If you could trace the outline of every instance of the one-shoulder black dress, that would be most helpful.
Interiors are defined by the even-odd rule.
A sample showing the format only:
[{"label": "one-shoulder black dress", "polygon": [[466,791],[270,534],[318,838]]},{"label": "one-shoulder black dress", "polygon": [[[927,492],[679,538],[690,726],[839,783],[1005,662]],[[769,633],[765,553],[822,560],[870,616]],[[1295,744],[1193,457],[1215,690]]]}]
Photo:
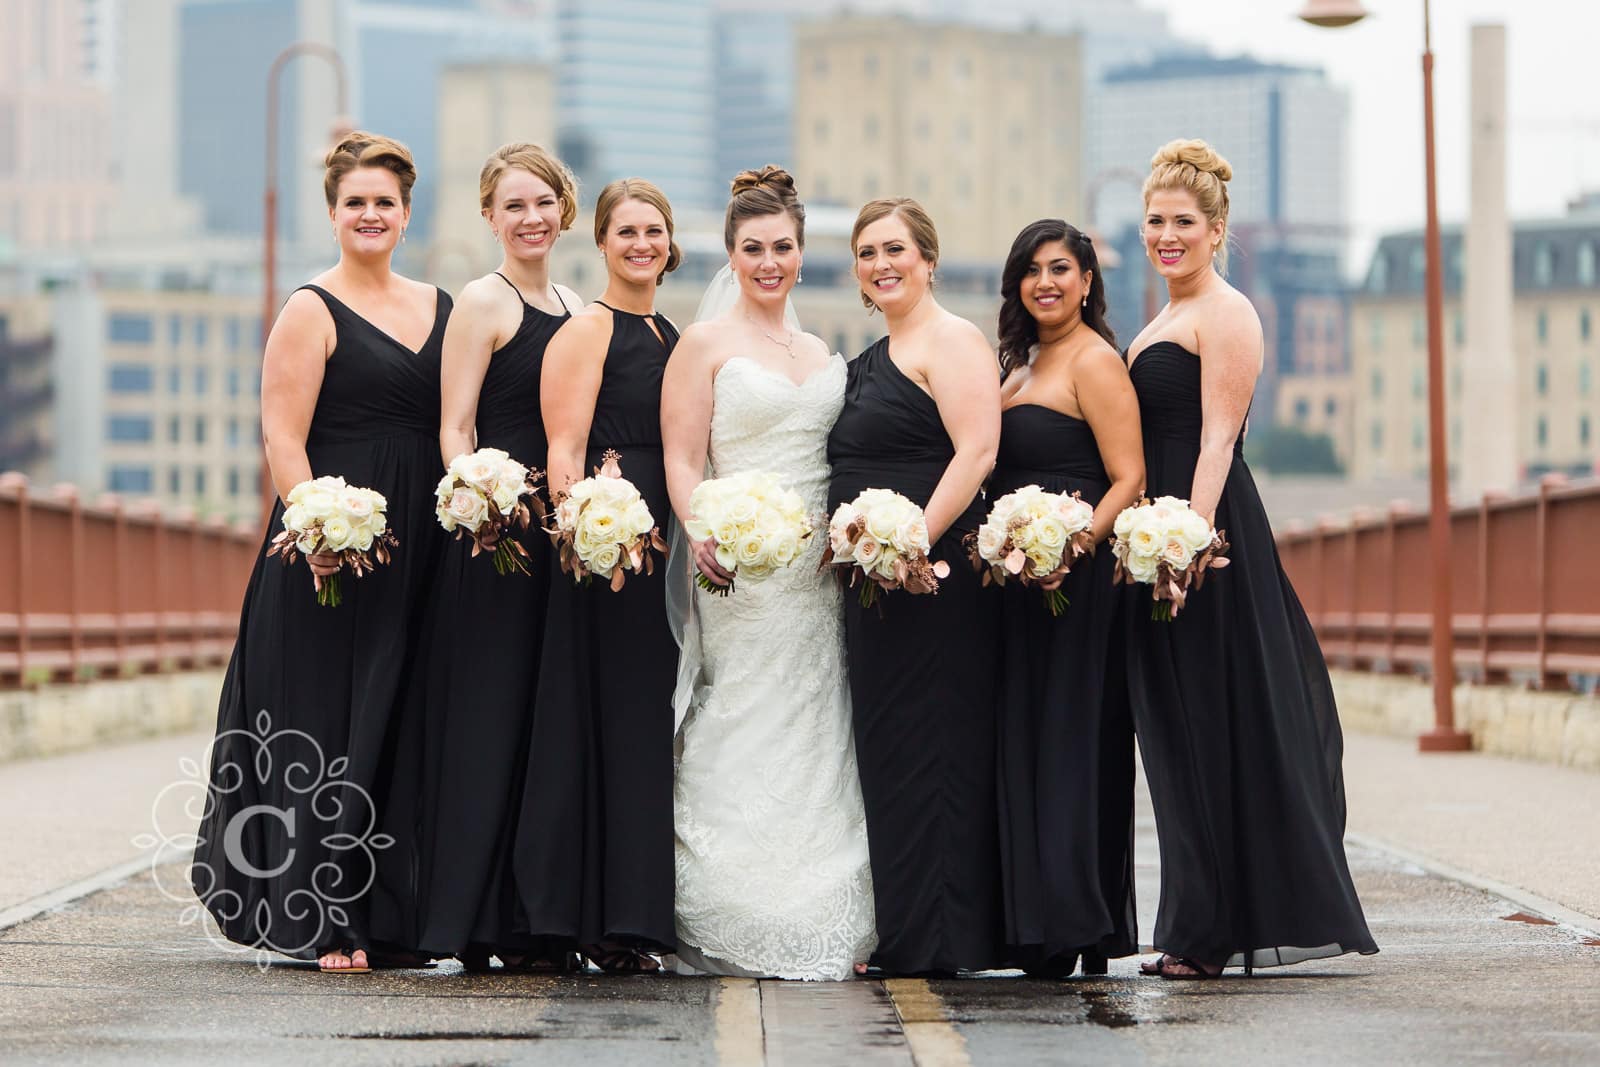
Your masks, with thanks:
[{"label": "one-shoulder black dress", "polygon": [[[210,789],[190,876],[194,889],[230,940],[299,958],[311,958],[330,948],[371,948],[376,874],[391,845],[379,828],[395,758],[393,729],[419,644],[428,591],[446,542],[433,514],[433,491],[441,471],[438,447],[440,349],[452,301],[439,290],[434,328],[420,351],[411,351],[317,286],[307,286],[324,300],[336,324],[336,347],[327,361],[305,448],[313,476],[336,475],[386,496],[388,525],[400,542],[391,561],[362,578],[343,573],[341,606],[319,607],[307,564],[259,556],[245,593],[236,645],[225,678],[211,758]],[[281,531],[282,501],[273,508],[265,540]]]},{"label": "one-shoulder black dress", "polygon": [[[1052,617],[1039,590],[1009,581],[1002,590],[1002,662],[999,742],[1000,834],[1008,950],[1014,963],[1042,973],[1070,973],[1080,953],[1087,974],[1106,960],[1138,951],[1133,878],[1134,744],[1125,678],[1122,597],[1112,583],[1113,556],[1104,543],[1092,557],[1077,562],[1060,587],[1071,603],[1060,617]],[[1110,484],[1092,430],[1085,421],[1037,404],[1019,404],[1003,411],[1001,441],[990,494],[993,499],[1029,484],[1059,493],[1079,492],[1086,503],[1097,506]]]},{"label": "one-shoulder black dress", "polygon": [[[1152,621],[1148,586],[1126,590],[1129,679],[1134,718],[1154,804],[1161,859],[1160,898],[1153,944],[1158,950],[1206,965],[1272,966],[1349,952],[1377,952],[1353,885],[1343,846],[1346,810],[1342,773],[1342,735],[1329,676],[1313,629],[1279,561],[1271,528],[1243,455],[1241,434],[1214,521],[1230,543],[1230,566],[1211,575],[1171,623]],[[1199,453],[1202,424],[1200,358],[1172,341],[1156,341],[1131,360],[1130,373],[1140,404],[1148,495],[1189,498]]]},{"label": "one-shoulder black dress", "polygon": [[[998,599],[985,594],[960,542],[983,518],[981,494],[933,547],[932,558],[948,562],[952,571],[935,595],[885,594],[874,608],[862,608],[854,595],[846,595],[846,642],[857,756],[866,814],[879,943],[871,963],[894,974],[990,969],[1003,961],[995,780],[995,717]],[[955,451],[934,401],[892,362],[886,337],[867,349],[850,366],[844,406],[829,438],[830,511],[869,488],[891,489],[925,507]]]},{"label": "one-shoulder black dress", "polygon": [[[415,852],[391,888],[399,902],[410,902],[410,937],[389,936],[430,956],[483,954],[514,948],[517,901],[512,870],[512,847],[526,773],[539,657],[529,652],[542,646],[554,553],[536,520],[532,527],[512,533],[528,551],[528,574],[498,574],[488,553],[472,557],[467,538],[449,544],[433,588],[418,684],[412,688],[405,730],[421,735],[413,790],[394,790],[387,815],[398,839],[415,841]],[[540,379],[545,348],[569,315],[547,313],[522,301],[522,318],[516,334],[492,354],[479,392],[476,423],[478,448],[498,447],[526,466],[543,469],[549,451],[540,415]],[[409,836],[399,829],[407,822],[416,828]]]},{"label": "one-shoulder black dress", "polygon": [[[611,942],[653,952],[674,948],[673,708],[678,652],[666,616],[664,560],[657,557],[654,575],[629,572],[620,592],[599,579],[582,586],[558,571],[552,575],[526,779],[516,841],[515,878],[523,913],[518,925],[549,951]],[[612,309],[613,329],[589,435],[585,474],[592,474],[607,449],[618,451],[622,475],[636,486],[663,531],[670,512],[660,430],[660,398],[663,373],[678,332],[663,315],[641,316]]]}]

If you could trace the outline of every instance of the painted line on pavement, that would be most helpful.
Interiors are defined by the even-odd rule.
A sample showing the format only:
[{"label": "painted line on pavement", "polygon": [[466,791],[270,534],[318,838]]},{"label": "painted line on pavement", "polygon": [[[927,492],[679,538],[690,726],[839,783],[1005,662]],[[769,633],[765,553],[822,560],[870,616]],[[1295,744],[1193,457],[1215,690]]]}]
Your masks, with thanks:
[{"label": "painted line on pavement", "polygon": [[760,986],[756,979],[723,977],[719,979],[714,1017],[714,1048],[718,1063],[726,1067],[761,1067],[765,1059]]},{"label": "painted line on pavement", "polygon": [[916,1067],[972,1067],[965,1039],[952,1023],[945,1004],[924,979],[885,979],[883,984],[897,1012]]},{"label": "painted line on pavement", "polygon": [[150,853],[123,862],[106,870],[32,898],[0,912],[0,930],[5,930],[87,896],[112,887],[150,868],[152,860]]},{"label": "painted line on pavement", "polygon": [[1433,874],[1503,898],[1523,909],[1550,919],[1565,927],[1589,937],[1600,938],[1600,918],[1587,915],[1519,887],[1461,869],[1381,839],[1357,832],[1346,832],[1346,839],[1358,845],[1387,854],[1421,868]]}]

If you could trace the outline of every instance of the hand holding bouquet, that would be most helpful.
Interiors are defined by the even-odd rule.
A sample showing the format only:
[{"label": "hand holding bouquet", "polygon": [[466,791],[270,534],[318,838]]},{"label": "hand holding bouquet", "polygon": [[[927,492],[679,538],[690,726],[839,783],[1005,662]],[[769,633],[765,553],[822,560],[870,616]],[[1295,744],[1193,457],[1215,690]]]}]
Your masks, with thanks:
[{"label": "hand holding bouquet", "polygon": [[442,527],[459,539],[465,534],[473,542],[472,557],[491,551],[496,572],[503,575],[512,571],[529,574],[529,556],[525,547],[508,532],[514,523],[523,530],[531,524],[530,508],[544,520],[545,509],[535,490],[542,475],[511,458],[504,450],[484,448],[455,457],[436,488],[436,514]]},{"label": "hand holding bouquet", "polygon": [[879,590],[905,589],[908,593],[938,593],[938,580],[949,575],[949,564],[929,560],[930,542],[923,510],[902,495],[885,489],[866,489],[853,500],[839,505],[829,522],[829,541],[820,567],[835,566],[840,577],[850,587],[863,577],[859,597],[864,608],[875,603]]},{"label": "hand holding bouquet", "polygon": [[1207,520],[1189,507],[1189,501],[1165,495],[1152,502],[1143,498],[1119,514],[1114,524],[1112,549],[1116,558],[1115,581],[1152,586],[1152,620],[1171,621],[1184,605],[1188,593],[1201,587],[1208,570],[1226,568],[1228,546],[1221,531],[1215,530]]},{"label": "hand holding bouquet", "polygon": [[[385,497],[373,490],[349,485],[340,476],[326,476],[303,481],[290,490],[282,519],[285,529],[272,540],[268,555],[280,555],[286,565],[294,562],[296,552],[308,556],[325,552],[337,557],[337,567],[348,568],[359,578],[379,564],[390,562],[390,552],[398,546],[398,539],[387,527]],[[327,575],[313,573],[318,605],[337,607],[342,601],[339,570]]]},{"label": "hand holding bouquet", "polygon": [[1008,577],[1016,577],[1025,584],[1049,585],[1045,592],[1047,605],[1053,616],[1059,616],[1069,603],[1058,582],[1078,559],[1094,552],[1092,529],[1093,508],[1081,499],[1080,493],[1047,493],[1038,485],[1027,485],[997,499],[985,523],[966,540],[973,565],[982,570],[984,586],[992,580],[1002,586]]},{"label": "hand holding bouquet", "polygon": [[[813,524],[800,495],[780,485],[775,475],[757,470],[704,481],[690,495],[691,516],[685,524],[685,533],[695,541],[714,540],[717,564],[737,577],[753,581],[763,580],[797,559],[804,544],[813,532]],[[696,584],[714,594],[725,596],[733,591],[733,581],[721,586],[697,570]]]},{"label": "hand holding bouquet", "polygon": [[665,552],[665,546],[649,510],[636,487],[621,476],[619,453],[607,450],[595,475],[572,484],[556,501],[555,526],[546,530],[556,545],[562,570],[572,574],[576,583],[595,575],[608,580],[613,591],[622,589],[627,570],[652,574],[654,564],[649,550]]}]

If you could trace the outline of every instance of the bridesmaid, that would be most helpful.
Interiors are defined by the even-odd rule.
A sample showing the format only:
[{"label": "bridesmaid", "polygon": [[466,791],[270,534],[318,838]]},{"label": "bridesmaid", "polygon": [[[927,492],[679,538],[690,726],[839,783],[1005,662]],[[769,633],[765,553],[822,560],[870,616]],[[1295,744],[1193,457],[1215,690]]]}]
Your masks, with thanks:
[{"label": "bridesmaid", "polygon": [[[672,708],[678,653],[665,613],[664,561],[658,559],[654,575],[630,573],[622,590],[613,593],[603,581],[580,587],[567,574],[553,574],[514,869],[528,935],[548,939],[547,950],[577,947],[604,971],[658,971],[657,954],[674,948]],[[548,345],[541,378],[541,409],[549,444],[548,475],[552,495],[594,472],[608,448],[621,453],[621,474],[639,488],[652,514],[663,528],[670,514],[660,428],[662,374],[679,332],[654,309],[658,285],[681,261],[668,200],[654,184],[632,177],[607,184],[595,204],[595,237],[609,276],[602,297],[570,318]]]},{"label": "bridesmaid", "polygon": [[999,457],[991,485],[991,500],[1025,485],[1080,495],[1094,507],[1093,535],[1100,550],[1055,583],[1071,602],[1061,617],[1051,617],[1039,592],[1010,582],[1001,590],[1003,663],[999,731],[1000,833],[1007,941],[1012,960],[1033,974],[1069,976],[1081,955],[1084,974],[1105,974],[1107,959],[1137,952],[1132,853],[1134,764],[1133,732],[1126,694],[1118,593],[1112,586],[1113,557],[1103,544],[1118,513],[1137,499],[1144,473],[1137,400],[1106,320],[1105,292],[1094,245],[1086,235],[1059,219],[1033,222],[1016,237],[1003,269],[998,332],[1003,404]]},{"label": "bridesmaid", "polygon": [[[425,757],[416,794],[418,897],[416,946],[430,956],[459,956],[469,971],[487,969],[490,953],[499,952],[504,965],[526,970],[549,964],[511,954],[516,896],[511,867],[511,849],[524,781],[539,660],[528,651],[541,647],[553,558],[548,538],[536,525],[515,535],[528,551],[529,575],[498,575],[488,555],[473,558],[466,540],[451,545],[440,570],[430,611],[433,626],[425,667],[426,686],[414,695],[422,706]],[[546,346],[580,301],[573,291],[551,282],[550,257],[554,245],[578,214],[576,183],[567,167],[538,145],[513,142],[491,154],[480,172],[480,209],[503,254],[498,269],[464,286],[443,341],[439,451],[445,462],[481,447],[498,447],[529,466],[543,467],[548,447],[539,418],[540,374]]]},{"label": "bridesmaid", "polygon": [[[336,265],[290,295],[270,332],[263,359],[262,424],[267,461],[278,497],[268,522],[268,539],[280,530],[284,498],[299,481],[334,474],[385,495],[389,525],[400,541],[391,561],[358,580],[345,575],[341,607],[318,607],[310,574],[331,574],[330,558],[310,557],[307,567],[260,555],[246,591],[235,650],[224,683],[212,756],[212,785],[190,876],[195,890],[230,940],[300,958],[316,958],[324,972],[353,973],[369,970],[375,910],[372,821],[384,807],[383,784],[391,779],[393,720],[417,646],[423,603],[445,543],[432,514],[433,488],[439,474],[437,443],[439,354],[451,303],[444,291],[394,274],[390,261],[409,220],[415,165],[403,144],[369,133],[354,131],[326,156],[324,188],[340,258]],[[335,834],[352,834],[368,847],[335,849],[327,841]]]},{"label": "bridesmaid", "polygon": [[900,198],[874,200],[861,209],[850,239],[864,305],[884,312],[889,334],[851,362],[843,410],[829,438],[830,511],[870,486],[901,492],[924,508],[934,557],[953,568],[936,595],[887,594],[878,612],[846,596],[846,639],[858,761],[866,812],[879,944],[871,963],[885,972],[903,974],[983,970],[1000,964],[1002,927],[996,830],[995,717],[997,598],[984,596],[960,542],[984,517],[979,489],[993,466],[1000,430],[999,383],[992,352],[978,328],[941,308],[931,291],[939,249],[934,225],[919,203]]},{"label": "bridesmaid", "polygon": [[1148,588],[1130,591],[1127,613],[1130,693],[1156,815],[1161,858],[1161,884],[1154,945],[1163,954],[1141,967],[1165,978],[1213,978],[1226,966],[1273,966],[1350,952],[1376,953],[1351,879],[1342,843],[1345,823],[1341,732],[1326,666],[1312,628],[1278,560],[1273,534],[1242,452],[1242,431],[1263,357],[1262,325],[1248,300],[1225,281],[1229,164],[1201,140],[1177,140],[1157,151],[1144,187],[1146,254],[1168,285],[1169,302],[1129,347],[1129,371],[1140,405],[1148,494],[1183,497],[1227,535],[1232,565],[1207,582],[1171,624],[1151,621]]}]

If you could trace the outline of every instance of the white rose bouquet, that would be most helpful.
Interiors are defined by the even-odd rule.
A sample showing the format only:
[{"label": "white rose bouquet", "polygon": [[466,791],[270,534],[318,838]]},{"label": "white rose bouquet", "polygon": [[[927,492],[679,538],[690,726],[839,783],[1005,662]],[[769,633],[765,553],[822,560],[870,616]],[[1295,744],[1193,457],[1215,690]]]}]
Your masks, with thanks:
[{"label": "white rose bouquet", "polygon": [[543,521],[546,510],[536,491],[542,474],[514,460],[503,449],[483,448],[454,457],[436,489],[436,515],[442,527],[460,540],[465,534],[472,542],[472,557],[488,551],[498,574],[530,573],[528,550],[509,532],[513,524],[526,530],[535,511]]},{"label": "white rose bouquet", "polygon": [[594,475],[573,484],[555,500],[554,527],[546,529],[557,547],[561,569],[572,574],[575,582],[584,581],[595,575],[608,580],[613,591],[622,589],[626,571],[653,573],[652,549],[664,553],[666,548],[649,510],[636,487],[621,476],[619,454],[608,449]]},{"label": "white rose bouquet", "polygon": [[[285,529],[272,540],[267,555],[279,555],[287,565],[300,555],[328,552],[338,556],[340,568],[348,568],[359,578],[379,564],[387,564],[399,540],[387,527],[385,497],[374,490],[348,485],[341,476],[326,476],[303,481],[290,490],[282,519]],[[327,576],[313,575],[319,605],[337,607],[342,601],[339,571]]]},{"label": "white rose bouquet", "polygon": [[829,523],[829,540],[820,567],[835,566],[837,575],[849,587],[862,580],[858,599],[865,608],[875,603],[880,590],[904,589],[911,594],[938,593],[938,580],[949,575],[949,564],[929,560],[930,542],[923,510],[901,494],[886,489],[868,489],[836,509]]},{"label": "white rose bouquet", "polygon": [[[1025,584],[1045,582],[1066,574],[1077,560],[1094,552],[1092,525],[1094,509],[1077,493],[1048,493],[1037,485],[1027,485],[997,499],[985,523],[966,539],[972,564],[983,572],[983,583],[1004,584],[1008,577],[1016,577]],[[1069,605],[1068,598],[1058,587],[1045,591],[1046,606],[1057,617]]]},{"label": "white rose bouquet", "polygon": [[1170,621],[1180,612],[1190,591],[1200,588],[1208,571],[1228,566],[1228,545],[1222,533],[1189,506],[1189,501],[1165,495],[1150,502],[1142,498],[1117,516],[1113,530],[1112,549],[1117,561],[1114,578],[1117,582],[1152,585],[1152,620]]},{"label": "white rose bouquet", "polygon": [[[799,494],[780,485],[776,475],[760,471],[750,471],[701,482],[690,496],[691,516],[685,524],[685,532],[696,541],[715,540],[717,564],[737,577],[759,582],[794,562],[815,528]],[[718,585],[697,571],[696,584],[714,594],[725,596],[733,591],[733,583]]]}]

